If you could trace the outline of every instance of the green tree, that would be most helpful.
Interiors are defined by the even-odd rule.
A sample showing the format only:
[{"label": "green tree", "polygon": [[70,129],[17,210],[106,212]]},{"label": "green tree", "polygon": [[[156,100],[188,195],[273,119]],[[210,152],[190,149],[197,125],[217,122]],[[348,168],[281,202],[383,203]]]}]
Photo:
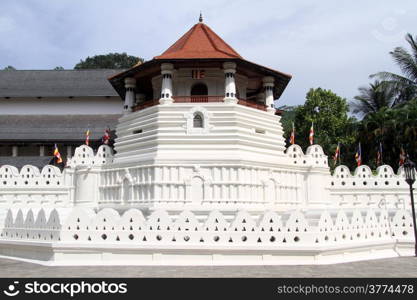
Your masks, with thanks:
[{"label": "green tree", "polygon": [[417,97],[417,43],[410,33],[408,33],[405,38],[411,48],[411,53],[402,47],[397,47],[392,51],[390,53],[395,62],[399,67],[403,75],[399,75],[391,72],[381,72],[371,75],[371,77],[377,77],[385,81],[383,82],[395,90],[397,95],[396,97],[395,104],[413,99]]},{"label": "green tree", "polygon": [[316,89],[310,89],[306,96],[306,101],[303,106],[298,106],[295,110],[296,143],[305,149],[309,146],[309,140],[308,138],[311,125],[314,122],[314,143],[322,146],[325,153],[331,158],[334,153],[338,143],[341,143],[341,162],[352,166],[354,160],[347,157],[352,151],[351,147],[354,143],[356,138],[355,131],[355,119],[348,116],[348,107],[346,99],[340,97],[331,91],[318,88]]},{"label": "green tree", "polygon": [[369,114],[375,113],[384,108],[391,108],[394,101],[395,93],[394,89],[384,84],[379,81],[376,81],[368,86],[359,88],[360,94],[354,97],[354,100],[350,102],[350,104],[353,113],[357,113],[364,117],[365,117]]},{"label": "green tree", "polygon": [[125,69],[130,68],[139,63],[143,63],[144,59],[137,57],[128,55],[125,53],[110,53],[105,55],[96,55],[92,57],[88,57],[84,60],[80,60],[80,62],[75,65],[74,69]]},{"label": "green tree", "polygon": [[2,70],[7,70],[8,71],[13,70],[17,70],[12,66],[10,65],[6,67]]},{"label": "green tree", "polygon": [[384,107],[379,110],[365,116],[358,126],[358,142],[361,142],[363,161],[373,169],[377,169],[377,155],[379,144],[380,142],[382,144],[383,152],[383,163],[392,165],[398,143],[398,136],[395,129],[396,125],[395,116],[395,110],[385,107]]},{"label": "green tree", "polygon": [[54,70],[63,70],[65,69],[61,66],[58,66],[53,69]]},{"label": "green tree", "polygon": [[295,120],[296,111],[297,106],[282,106],[277,108],[282,112],[280,121],[283,128],[284,133],[284,137],[287,143],[287,147],[289,145],[289,141],[292,129],[292,125]]}]

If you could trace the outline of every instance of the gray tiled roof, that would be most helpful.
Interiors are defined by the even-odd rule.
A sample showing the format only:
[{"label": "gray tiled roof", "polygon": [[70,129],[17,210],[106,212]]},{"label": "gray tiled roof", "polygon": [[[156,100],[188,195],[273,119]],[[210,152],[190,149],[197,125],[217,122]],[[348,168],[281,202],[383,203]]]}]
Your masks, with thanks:
[{"label": "gray tiled roof", "polygon": [[33,165],[39,168],[40,170],[52,160],[53,156],[24,156],[18,157],[0,156],[0,166],[7,165],[11,165],[16,167],[20,169],[25,165]]},{"label": "gray tiled roof", "polygon": [[100,139],[103,135],[106,128],[114,130],[121,114],[109,114],[107,115],[0,115],[0,141],[49,141],[53,142],[64,141],[83,141],[85,138],[85,131],[90,128],[90,139],[95,140]]},{"label": "gray tiled roof", "polygon": [[62,97],[101,96],[117,96],[117,93],[106,78],[121,72],[123,70],[107,69],[95,69],[93,70],[16,70],[0,71],[0,97]]}]

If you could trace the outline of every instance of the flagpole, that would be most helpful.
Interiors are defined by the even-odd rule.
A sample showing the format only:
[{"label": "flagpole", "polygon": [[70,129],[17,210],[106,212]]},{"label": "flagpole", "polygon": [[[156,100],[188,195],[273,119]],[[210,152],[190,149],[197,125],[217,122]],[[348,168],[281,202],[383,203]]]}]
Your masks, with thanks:
[{"label": "flagpole", "polygon": [[381,165],[385,164],[383,162],[383,149],[382,144],[380,141],[380,146],[381,160]]},{"label": "flagpole", "polygon": [[339,149],[339,165],[341,165],[341,150],[340,143],[338,143]]}]

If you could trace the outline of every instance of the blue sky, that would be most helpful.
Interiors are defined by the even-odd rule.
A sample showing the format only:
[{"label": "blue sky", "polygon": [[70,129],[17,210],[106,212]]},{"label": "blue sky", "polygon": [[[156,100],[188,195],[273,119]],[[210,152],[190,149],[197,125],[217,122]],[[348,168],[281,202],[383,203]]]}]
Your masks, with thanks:
[{"label": "blue sky", "polygon": [[0,70],[10,64],[18,69],[51,69],[58,66],[71,69],[79,60],[92,55],[113,52],[123,52],[149,59],[161,53],[197,22],[199,11],[203,11],[204,21],[246,59],[293,75],[291,82],[277,104],[282,105],[303,104],[308,89],[319,87],[330,89],[349,100],[356,96],[358,87],[369,83],[369,74],[384,70],[398,72],[388,53],[396,46],[407,46],[403,36],[408,32],[417,35],[417,2],[413,1],[312,1],[241,1],[221,0],[199,1],[161,1],[55,0],[0,0]]}]

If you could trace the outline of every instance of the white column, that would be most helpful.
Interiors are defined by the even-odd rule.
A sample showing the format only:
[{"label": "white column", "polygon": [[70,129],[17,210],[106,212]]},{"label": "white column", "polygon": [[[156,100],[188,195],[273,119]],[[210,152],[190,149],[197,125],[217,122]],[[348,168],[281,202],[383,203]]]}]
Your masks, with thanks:
[{"label": "white column", "polygon": [[18,146],[14,145],[13,147],[12,145],[12,155],[13,157],[17,157],[18,155]]},{"label": "white column", "polygon": [[67,145],[66,149],[67,151],[67,158],[71,158],[72,156],[72,146],[71,145]]},{"label": "white column", "polygon": [[161,64],[162,83],[161,92],[161,96],[160,101],[159,99],[160,104],[169,104],[173,103],[173,97],[172,99],[173,91],[172,84],[173,64],[169,63],[165,63]]},{"label": "white column", "polygon": [[236,86],[235,82],[236,64],[233,62],[224,62],[223,65],[225,76],[225,93],[224,102],[230,104],[235,104],[239,101],[236,97]]},{"label": "white column", "polygon": [[45,156],[45,146],[44,145],[40,145],[40,156]]},{"label": "white column", "polygon": [[273,87],[274,89],[274,78],[270,76],[267,76],[263,78],[263,85],[265,92],[265,104],[267,107],[267,112],[273,114],[275,114],[276,110],[274,104]]},{"label": "white column", "polygon": [[135,92],[136,82],[135,78],[133,78],[127,77],[129,78],[125,78],[124,83],[125,81],[125,86],[126,92],[125,96],[124,109],[124,113],[128,113],[132,111],[132,107],[134,103],[135,99]]}]

